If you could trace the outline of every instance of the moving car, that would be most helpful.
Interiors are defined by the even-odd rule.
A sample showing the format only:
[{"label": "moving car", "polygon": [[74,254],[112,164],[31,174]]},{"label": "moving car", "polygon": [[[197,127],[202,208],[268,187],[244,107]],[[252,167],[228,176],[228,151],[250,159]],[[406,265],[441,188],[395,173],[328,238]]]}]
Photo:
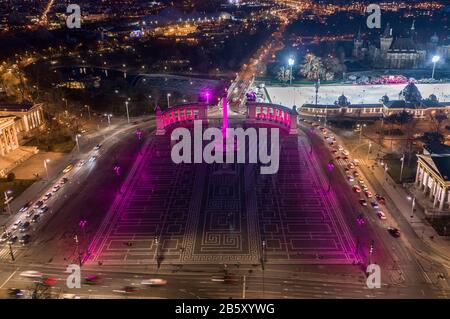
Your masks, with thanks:
[{"label": "moving car", "polygon": [[42,278],[43,274],[37,271],[29,270],[31,271],[25,271],[21,273],[20,272],[20,276],[28,278]]},{"label": "moving car", "polygon": [[40,201],[36,202],[35,206],[33,207],[36,209],[41,207],[44,203],[41,199]]},{"label": "moving car", "polygon": [[386,216],[383,211],[377,211],[376,215],[377,215],[379,219],[384,220],[388,219],[386,217]]},{"label": "moving car", "polygon": [[8,239],[7,243],[8,245],[12,245],[13,244],[18,240],[18,236],[12,236]]},{"label": "moving car", "polygon": [[52,190],[53,192],[54,193],[55,193],[60,190],[61,186],[59,185],[55,185]]},{"label": "moving car", "polygon": [[67,173],[71,171],[73,168],[73,166],[74,165],[70,164],[68,165],[64,168],[63,173]]},{"label": "moving car", "polygon": [[162,286],[167,284],[167,281],[163,279],[146,279],[148,280],[144,280],[140,283],[143,285],[150,286]]},{"label": "moving car", "polygon": [[94,150],[98,150],[103,146],[101,144],[97,144],[94,148]]},{"label": "moving car", "polygon": [[82,167],[85,163],[85,160],[80,160],[78,164],[78,167]]},{"label": "moving car", "polygon": [[386,203],[385,202],[385,198],[379,194],[376,194],[375,196],[377,200],[378,201],[382,204]]},{"label": "moving car", "polygon": [[3,232],[2,236],[0,238],[0,242],[4,242],[8,240],[8,239],[11,235],[11,233],[9,232]]},{"label": "moving car", "polygon": [[60,185],[63,185],[67,183],[69,179],[65,177],[61,179],[63,180],[60,181]]},{"label": "moving car", "polygon": [[48,211],[49,209],[50,208],[46,205],[42,206],[38,211],[41,213],[44,213]]},{"label": "moving car", "polygon": [[29,229],[30,224],[31,223],[27,221],[25,222],[20,226],[19,230],[20,232],[24,232],[27,231],[28,227]]},{"label": "moving car", "polygon": [[43,201],[47,201],[52,195],[52,193],[49,192],[48,194],[47,192],[43,198]]},{"label": "moving car", "polygon": [[19,228],[23,223],[23,221],[21,220],[16,221],[13,225],[12,228],[14,230],[15,230]]},{"label": "moving car", "polygon": [[31,201],[27,203],[19,209],[19,212],[24,212],[29,209],[32,205],[32,202]]},{"label": "moving car", "polygon": [[89,162],[93,162],[96,161],[97,157],[96,156],[92,156],[89,158]]},{"label": "moving car", "polygon": [[29,234],[25,234],[27,235],[22,236],[19,241],[21,243],[24,245],[29,243],[31,236]]},{"label": "moving car", "polygon": [[85,278],[84,283],[88,285],[96,285],[98,283],[99,279],[99,277],[95,275],[91,275],[86,277]]},{"label": "moving car", "polygon": [[39,214],[35,214],[31,219],[31,223],[36,223],[40,217],[40,215]]},{"label": "moving car", "polygon": [[393,237],[398,238],[399,238],[401,234],[399,230],[397,228],[393,227],[388,227],[388,231]]}]

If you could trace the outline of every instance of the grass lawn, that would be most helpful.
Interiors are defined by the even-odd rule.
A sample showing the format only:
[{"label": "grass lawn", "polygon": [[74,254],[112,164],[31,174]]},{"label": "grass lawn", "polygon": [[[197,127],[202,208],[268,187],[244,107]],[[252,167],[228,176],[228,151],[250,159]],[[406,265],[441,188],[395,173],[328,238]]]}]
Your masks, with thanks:
[{"label": "grass lawn", "polygon": [[5,207],[4,200],[4,192],[10,190],[12,191],[12,193],[8,195],[16,198],[24,191],[36,181],[34,180],[22,180],[18,179],[11,182],[10,182],[5,179],[0,179],[0,189],[1,193],[0,194],[1,198],[0,203],[0,209],[2,212]]},{"label": "grass lawn", "polygon": [[56,138],[48,139],[43,139],[37,140],[39,139],[33,138],[24,145],[31,146],[37,146],[40,150],[45,151],[53,152],[70,153],[77,143],[69,136],[61,136]]},{"label": "grass lawn", "polygon": [[[396,183],[400,183],[401,162],[400,157],[396,154],[386,154],[383,160],[388,166],[388,173],[393,179]],[[409,155],[405,154],[405,162],[403,170],[402,178],[402,182],[415,182],[417,163],[417,157],[413,154],[411,154],[411,159],[409,167],[408,164],[408,156]]]},{"label": "grass lawn", "polygon": [[446,217],[432,218],[427,218],[427,219],[438,234],[442,236],[443,235],[447,236],[450,235],[450,216],[444,216]]}]

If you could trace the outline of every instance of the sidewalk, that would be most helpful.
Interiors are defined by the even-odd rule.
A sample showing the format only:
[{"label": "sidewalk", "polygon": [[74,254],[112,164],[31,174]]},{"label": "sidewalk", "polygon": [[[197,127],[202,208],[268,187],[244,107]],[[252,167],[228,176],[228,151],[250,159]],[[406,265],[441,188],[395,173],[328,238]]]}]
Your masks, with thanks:
[{"label": "sidewalk", "polygon": [[[92,149],[92,145],[96,143],[93,139],[99,139],[103,140],[111,136],[112,132],[123,126],[127,123],[126,119],[120,119],[110,126],[105,127],[100,129],[85,133],[79,140],[80,148],[80,153],[76,145],[71,152],[67,154],[42,152],[33,156],[13,170],[15,172],[17,171],[19,175],[29,175],[31,169],[31,174],[38,173],[41,178],[34,183],[23,192],[19,197],[15,198],[10,204],[12,214],[0,214],[0,225],[9,224],[11,219],[15,217],[17,211],[27,202],[36,200],[37,194],[41,194],[53,184],[55,180],[59,178],[63,169],[70,163],[74,163]],[[48,158],[52,159],[48,164],[48,180],[47,178],[43,162]]]},{"label": "sidewalk", "polygon": [[[375,180],[379,185],[379,187],[373,187],[376,185],[371,185],[374,190],[381,188],[383,191],[379,194],[385,194],[392,199],[391,203],[401,215],[414,232],[418,239],[440,257],[450,266],[450,238],[438,235],[434,229],[426,220],[426,216],[423,209],[418,201],[415,202],[414,213],[412,210],[412,201],[407,198],[415,196],[405,189],[400,184],[396,184],[389,174],[384,175],[384,168],[378,165],[373,168],[371,168],[376,161],[373,159],[365,159],[361,161],[360,169],[364,175],[370,174],[374,176]],[[336,136],[336,139],[343,145],[348,146],[348,137],[344,139],[328,127],[326,128]],[[419,251],[417,247],[413,247],[419,254],[424,252]],[[378,149],[383,152],[387,152],[386,148]],[[371,140],[373,144],[376,141]],[[400,223],[402,221],[396,220]],[[384,179],[386,175],[386,181]]]}]

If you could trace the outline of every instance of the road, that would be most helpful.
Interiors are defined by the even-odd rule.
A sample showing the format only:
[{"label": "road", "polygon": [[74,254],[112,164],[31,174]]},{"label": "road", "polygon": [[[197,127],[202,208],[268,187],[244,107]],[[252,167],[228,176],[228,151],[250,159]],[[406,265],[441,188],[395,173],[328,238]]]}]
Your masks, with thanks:
[{"label": "road", "polygon": [[[362,212],[367,222],[364,226],[363,231],[358,231],[358,227],[352,227],[355,234],[361,242],[374,240],[375,251],[371,259],[384,268],[391,268],[391,275],[402,274],[397,276],[402,284],[413,287],[419,287],[427,297],[431,297],[435,289],[440,290],[444,296],[449,296],[449,290],[446,281],[439,279],[439,275],[447,271],[437,262],[431,262],[417,253],[419,251],[425,252],[429,250],[411,229],[405,224],[404,217],[395,208],[394,201],[383,191],[383,186],[374,180],[369,171],[364,165],[360,165],[357,169],[373,194],[378,193],[386,194],[386,206],[381,207],[387,217],[387,221],[382,221],[377,218],[373,209],[361,206],[357,200],[365,195],[356,195],[351,190],[352,183],[346,181],[344,168],[347,166],[347,162],[342,160],[335,160],[337,167],[331,176],[333,189],[338,192],[341,203],[350,218],[355,218]],[[310,126],[302,124],[302,129],[308,137],[324,168],[332,156],[329,147],[324,143],[323,134],[317,129],[312,130]],[[400,239],[392,238],[387,231],[387,226],[393,226],[401,229],[402,235]],[[349,225],[357,225],[349,219]]]}]

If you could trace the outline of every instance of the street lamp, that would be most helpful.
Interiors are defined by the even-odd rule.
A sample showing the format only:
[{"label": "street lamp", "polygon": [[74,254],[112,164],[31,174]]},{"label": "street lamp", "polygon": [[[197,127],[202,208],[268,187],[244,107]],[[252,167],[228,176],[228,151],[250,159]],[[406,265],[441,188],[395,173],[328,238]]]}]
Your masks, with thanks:
[{"label": "street lamp", "polygon": [[369,142],[368,149],[367,158],[367,162],[368,162],[370,150],[371,150],[372,144],[373,143]]},{"label": "street lamp", "polygon": [[44,162],[44,166],[46,173],[47,179],[49,179],[48,169],[47,164],[48,163],[50,162],[50,159],[45,159]]},{"label": "street lamp", "polygon": [[329,174],[329,181],[328,188],[327,192],[330,192],[331,188],[331,172],[332,172],[334,168],[334,164],[331,159],[327,165],[327,167]]},{"label": "street lamp", "polygon": [[83,107],[87,108],[88,112],[88,116],[89,120],[91,120],[90,107],[89,105],[86,105]]},{"label": "street lamp", "polygon": [[432,79],[434,79],[435,70],[436,64],[440,59],[440,58],[441,57],[436,55],[432,57],[433,66],[432,75]]},{"label": "street lamp", "polygon": [[401,159],[400,160],[402,164],[401,163],[400,178],[399,180],[401,184],[402,180],[403,170],[404,166],[405,154],[403,154]]},{"label": "street lamp", "polygon": [[110,120],[111,116],[112,118],[112,114],[104,114],[104,116],[106,116],[108,120],[108,125],[109,127],[111,123]]},{"label": "street lamp", "polygon": [[13,199],[12,195],[10,198],[8,195],[13,193],[13,191],[12,190],[8,190],[4,192],[5,200],[4,202],[7,207],[9,215],[11,215],[12,214],[10,206],[10,203]]},{"label": "street lamp", "polygon": [[170,101],[171,93],[167,93],[167,103],[169,109],[170,107]]},{"label": "street lamp", "polygon": [[79,137],[81,137],[81,134],[76,134],[75,137],[77,148],[78,152],[80,152],[79,141]]},{"label": "street lamp", "polygon": [[289,57],[288,62],[288,64],[290,68],[290,85],[292,85],[292,72],[293,66],[295,62],[294,58],[293,57]]},{"label": "street lamp", "polygon": [[408,200],[412,200],[411,211],[411,218],[415,217],[414,216],[415,202],[416,200],[415,195],[413,198],[410,196],[407,197]]},{"label": "street lamp", "polygon": [[358,124],[359,130],[360,131],[359,138],[359,143],[361,143],[363,128],[366,127],[366,124],[360,125],[362,124]]},{"label": "street lamp", "polygon": [[127,117],[127,122],[130,123],[129,110],[128,106],[130,99],[129,97],[127,101],[125,101],[125,102]]}]

